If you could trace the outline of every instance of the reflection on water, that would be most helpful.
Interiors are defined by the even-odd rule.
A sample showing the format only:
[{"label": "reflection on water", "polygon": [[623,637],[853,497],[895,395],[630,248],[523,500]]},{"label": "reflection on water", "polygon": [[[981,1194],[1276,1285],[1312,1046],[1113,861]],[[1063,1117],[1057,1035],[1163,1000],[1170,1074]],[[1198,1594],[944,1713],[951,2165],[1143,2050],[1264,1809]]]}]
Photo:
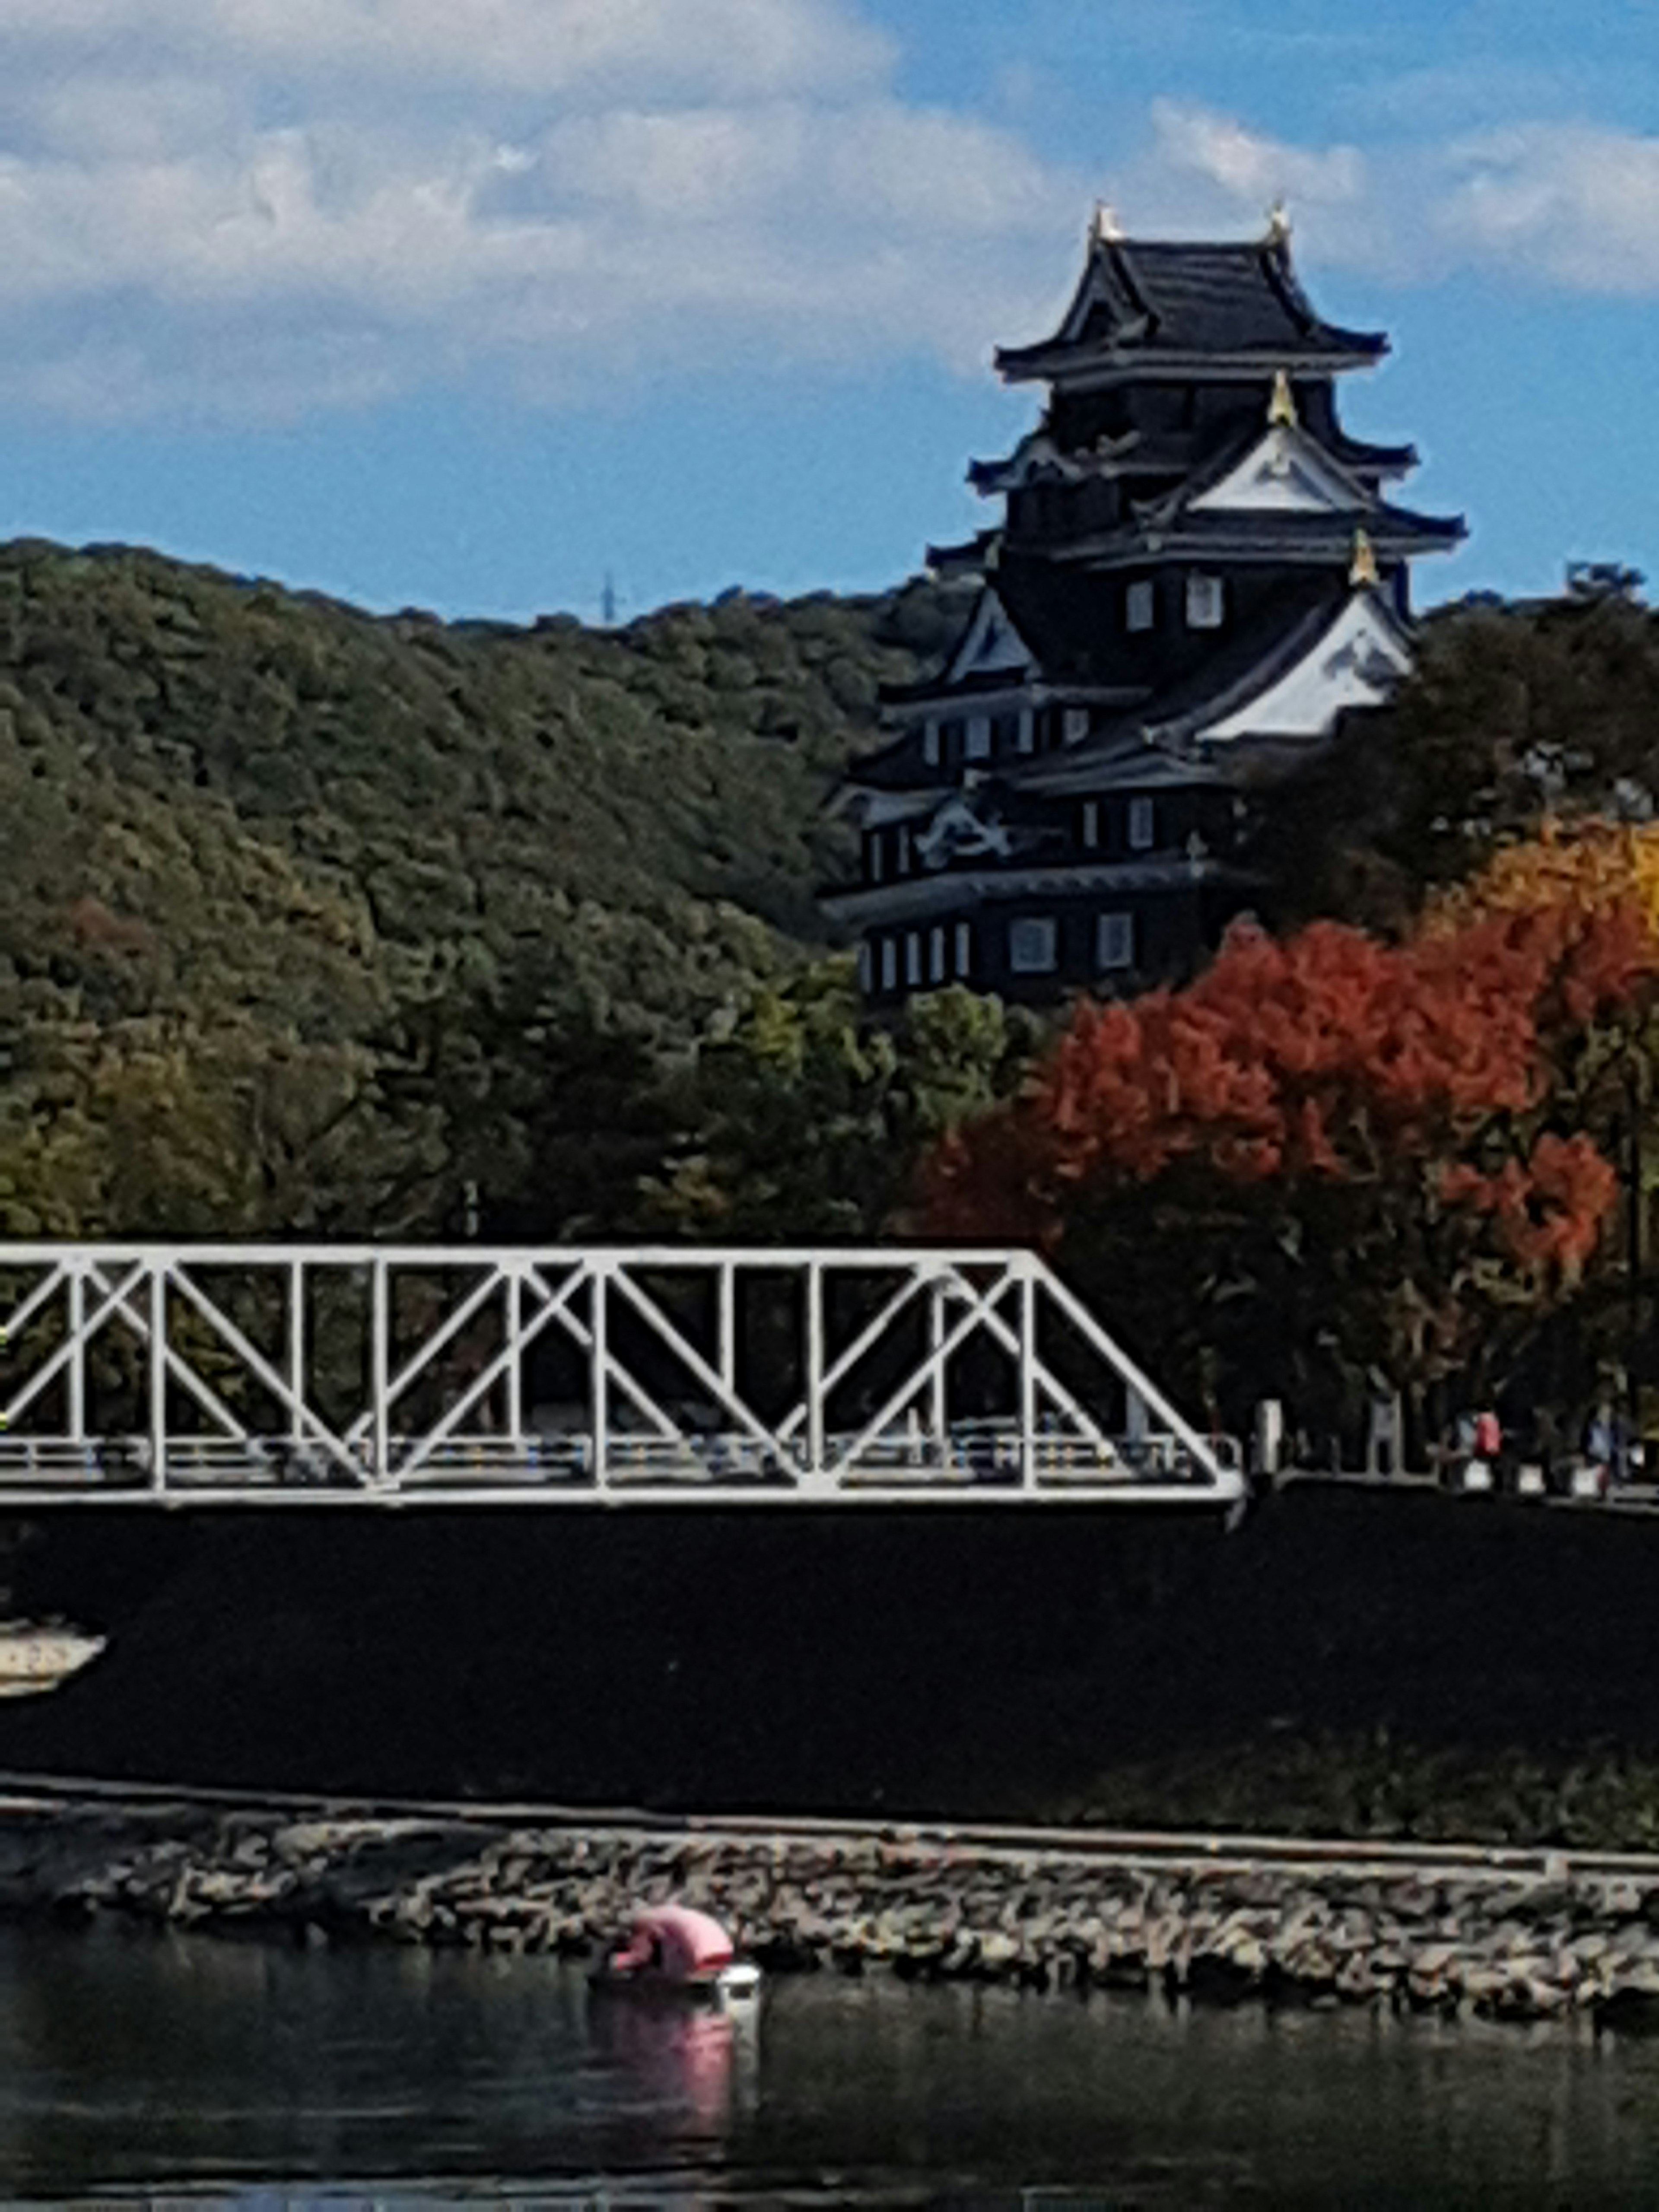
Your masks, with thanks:
[{"label": "reflection on water", "polygon": [[587,2022],[590,2046],[597,2060],[613,2063],[616,2081],[624,2081],[652,2109],[683,2111],[699,2132],[718,2141],[728,2135],[738,2099],[746,2090],[751,2106],[758,2052],[758,2013],[751,2006],[735,2014],[669,2002],[644,2002],[613,1994],[590,2001]]},{"label": "reflection on water", "polygon": [[1187,2011],[1130,1997],[1079,2001],[819,1975],[769,1986],[757,2019],[589,1997],[581,1973],[547,1960],[389,1948],[313,1952],[101,1927],[87,1933],[0,1928],[0,2194],[7,2200],[426,2206],[470,2197],[522,2203],[701,2206],[738,2202],[1188,2205],[1632,2203],[1659,2198],[1659,2050],[1562,2030],[1523,2031],[1354,2014]]}]

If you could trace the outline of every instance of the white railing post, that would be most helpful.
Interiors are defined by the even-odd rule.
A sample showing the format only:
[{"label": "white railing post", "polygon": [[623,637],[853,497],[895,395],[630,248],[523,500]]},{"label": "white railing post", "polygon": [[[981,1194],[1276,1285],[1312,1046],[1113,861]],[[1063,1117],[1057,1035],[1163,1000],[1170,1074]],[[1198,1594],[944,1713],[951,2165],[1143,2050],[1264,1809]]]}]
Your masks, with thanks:
[{"label": "white railing post", "polygon": [[936,1276],[928,1292],[928,1353],[933,1364],[929,1389],[929,1428],[928,1446],[932,1462],[942,1473],[949,1469],[950,1452],[946,1364],[937,1357],[945,1337],[945,1287]]},{"label": "white railing post", "polygon": [[521,1341],[523,1324],[523,1276],[521,1268],[514,1265],[507,1270],[506,1325],[508,1346],[512,1355],[507,1375],[507,1434],[516,1451],[522,1451],[524,1443],[523,1349]]},{"label": "white railing post", "polygon": [[1020,1330],[1020,1436],[1022,1487],[1035,1488],[1036,1474],[1036,1384],[1037,1376],[1036,1304],[1038,1285],[1030,1256],[1025,1255],[1021,1262]]},{"label": "white railing post", "polygon": [[735,1267],[728,1259],[720,1261],[718,1269],[718,1365],[723,1389],[729,1394],[735,1389],[737,1367]]},{"label": "white railing post", "polygon": [[68,1408],[70,1438],[76,1443],[86,1440],[86,1373],[85,1348],[86,1304],[86,1274],[84,1266],[78,1261],[72,1263],[68,1273],[68,1328],[71,1349],[68,1378]]},{"label": "white railing post", "polygon": [[306,1366],[306,1275],[304,1261],[296,1257],[289,1262],[288,1375],[290,1401],[289,1440],[291,1447],[297,1451],[303,1436],[299,1408],[305,1402]]},{"label": "white railing post", "polygon": [[373,1457],[372,1472],[375,1481],[385,1484],[390,1477],[390,1409],[388,1388],[390,1375],[390,1286],[386,1254],[377,1252],[372,1263],[372,1370]]},{"label": "white railing post", "polygon": [[595,1481],[602,1489],[608,1482],[609,1467],[608,1371],[608,1260],[596,1257],[591,1267],[592,1309],[590,1360],[591,1423]]},{"label": "white railing post", "polygon": [[167,1267],[157,1255],[150,1260],[149,1269],[149,1354],[150,1488],[159,1494],[166,1492],[167,1463]]},{"label": "white railing post", "polygon": [[823,1480],[825,1456],[823,1287],[822,1262],[816,1258],[807,1261],[805,1274],[806,1313],[805,1384],[808,1472],[814,1483]]}]

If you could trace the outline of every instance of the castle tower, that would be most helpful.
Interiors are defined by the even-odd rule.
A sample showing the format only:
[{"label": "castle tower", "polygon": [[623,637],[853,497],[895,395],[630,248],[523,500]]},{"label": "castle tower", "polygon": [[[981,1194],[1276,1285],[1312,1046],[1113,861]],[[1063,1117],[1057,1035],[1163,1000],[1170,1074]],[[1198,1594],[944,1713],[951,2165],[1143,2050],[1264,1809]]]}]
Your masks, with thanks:
[{"label": "castle tower", "polygon": [[1008,457],[969,467],[973,486],[1004,503],[1003,521],[965,545],[929,550],[935,573],[978,580],[974,609],[945,667],[929,681],[884,695],[890,742],[856,766],[842,795],[862,830],[861,881],[826,895],[825,909],[858,931],[866,991],[878,1004],[949,981],[1038,1001],[1074,988],[1120,992],[1186,975],[1257,888],[1237,859],[1249,790],[1327,736],[1344,709],[1380,702],[1409,664],[1409,562],[1463,537],[1462,519],[1430,518],[1392,501],[1385,489],[1416,465],[1415,451],[1352,440],[1337,421],[1336,377],[1379,362],[1388,341],[1323,322],[1297,282],[1281,212],[1257,243],[1133,242],[1097,210],[1080,283],[1054,336],[995,356],[1003,380],[1047,386],[1042,418]]}]

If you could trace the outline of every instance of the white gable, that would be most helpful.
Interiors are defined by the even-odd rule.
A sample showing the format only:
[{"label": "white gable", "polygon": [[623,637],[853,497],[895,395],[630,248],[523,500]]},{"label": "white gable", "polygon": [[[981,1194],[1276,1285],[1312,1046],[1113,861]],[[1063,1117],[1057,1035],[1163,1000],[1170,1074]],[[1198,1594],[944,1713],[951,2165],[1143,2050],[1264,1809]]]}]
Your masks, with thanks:
[{"label": "white gable", "polygon": [[1382,703],[1410,665],[1410,653],[1398,630],[1370,590],[1361,590],[1352,595],[1334,623],[1304,657],[1255,700],[1197,733],[1203,738],[1221,740],[1257,736],[1315,738],[1325,735],[1342,710]]},{"label": "white gable", "polygon": [[1012,853],[1013,842],[1009,829],[999,822],[982,818],[969,797],[954,793],[938,807],[927,830],[915,834],[915,850],[927,869],[941,868],[956,858],[989,855],[1006,860]]},{"label": "white gable", "polygon": [[1350,514],[1373,504],[1367,492],[1326,455],[1313,440],[1293,425],[1278,424],[1269,429],[1249,452],[1221,480],[1190,501],[1189,512],[1284,512]]},{"label": "white gable", "polygon": [[1003,672],[1023,676],[1030,667],[1030,653],[1006,612],[994,590],[988,588],[981,595],[966,633],[948,669],[945,682],[955,683],[973,676]]},{"label": "white gable", "polygon": [[982,488],[998,491],[1012,490],[1027,485],[1045,471],[1064,476],[1075,475],[1075,467],[1062,456],[1052,438],[1042,432],[1033,432],[1022,440],[1006,464],[986,479],[981,479]]}]

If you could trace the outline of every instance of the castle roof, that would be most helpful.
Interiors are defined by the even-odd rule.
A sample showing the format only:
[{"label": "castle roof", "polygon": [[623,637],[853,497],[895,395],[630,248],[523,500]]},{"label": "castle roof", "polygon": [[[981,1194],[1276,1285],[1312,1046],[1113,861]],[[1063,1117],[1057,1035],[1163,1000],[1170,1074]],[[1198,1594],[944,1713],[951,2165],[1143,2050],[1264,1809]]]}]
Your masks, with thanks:
[{"label": "castle roof", "polygon": [[1260,619],[1156,697],[1104,726],[1074,750],[1020,765],[1024,787],[1054,793],[1095,789],[1125,756],[1133,763],[1137,744],[1147,766],[1154,757],[1167,763],[1170,779],[1231,781],[1231,770],[1218,755],[1188,750],[1202,740],[1221,738],[1224,756],[1238,736],[1304,742],[1310,731],[1288,715],[1290,704],[1307,710],[1289,688],[1299,677],[1318,682],[1322,707],[1373,703],[1401,673],[1409,659],[1409,634],[1382,592],[1361,587],[1335,596],[1305,586],[1289,588]]},{"label": "castle roof", "polygon": [[[999,459],[970,460],[967,471],[968,483],[982,496],[1004,494],[1030,481],[1079,482],[1088,478],[1184,473],[1194,467],[1201,447],[1194,433],[1176,431],[1150,437],[1137,432],[1086,448],[1064,449],[1047,427],[1030,432],[1010,453]],[[1352,437],[1339,428],[1319,441],[1325,453],[1344,468],[1363,479],[1403,476],[1417,466],[1420,456],[1410,443],[1382,445]],[[1228,449],[1227,459],[1237,459],[1247,449],[1248,441]]]},{"label": "castle roof", "polygon": [[1084,563],[1099,569],[1139,566],[1151,559],[1210,562],[1310,562],[1327,565],[1344,562],[1351,550],[1356,522],[1362,523],[1379,555],[1410,558],[1425,552],[1451,550],[1468,533],[1462,517],[1436,517],[1380,501],[1357,513],[1249,510],[1202,511],[1188,506],[1139,509],[1132,523],[1054,548],[1052,557],[1059,567]]},{"label": "castle roof", "polygon": [[997,349],[994,364],[1006,380],[1053,380],[1207,365],[1259,371],[1303,366],[1329,369],[1370,365],[1389,350],[1383,334],[1352,331],[1326,322],[1309,302],[1291,267],[1287,234],[1277,224],[1259,243],[1194,243],[1123,240],[1097,224],[1091,235],[1084,272],[1066,313],[1053,336],[1033,345]]}]

